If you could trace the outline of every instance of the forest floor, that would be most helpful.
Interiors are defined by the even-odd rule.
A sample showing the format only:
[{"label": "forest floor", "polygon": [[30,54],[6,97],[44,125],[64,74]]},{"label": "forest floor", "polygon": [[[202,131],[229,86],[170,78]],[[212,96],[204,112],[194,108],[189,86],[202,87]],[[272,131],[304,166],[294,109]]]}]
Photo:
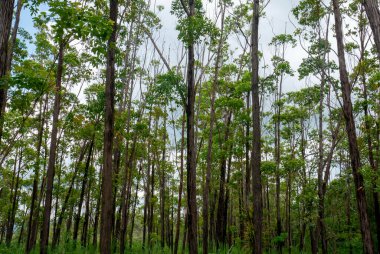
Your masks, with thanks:
[{"label": "forest floor", "polygon": [[[54,250],[48,253],[61,254],[94,254],[99,253],[99,249],[94,247],[90,246],[86,248],[79,246],[77,246],[73,243],[67,243],[64,245],[60,245]],[[140,243],[133,243],[132,246],[125,251],[126,254],[170,254],[173,252],[167,247],[162,249],[160,245],[153,246],[151,250],[143,250]],[[14,244],[8,247],[3,244],[0,244],[0,254],[23,254],[26,252],[24,250],[25,246],[16,244]],[[247,248],[242,248],[238,246],[232,246],[231,248],[227,249],[220,250],[216,252],[209,251],[209,254],[249,254],[253,251]],[[292,248],[291,252],[287,248],[283,248],[282,253],[289,254],[287,253],[296,254],[308,254],[312,252],[306,251],[301,252],[296,248]],[[339,254],[343,254],[350,253],[349,248],[339,248],[334,251],[334,253]],[[268,254],[278,254],[277,250],[267,250],[263,253]],[[363,252],[359,249],[353,249],[351,253],[359,254]],[[39,250],[37,246],[30,254],[38,254]],[[178,253],[182,253],[180,245]],[[202,253],[202,249],[200,248],[198,253]],[[113,253],[120,253],[116,249]],[[189,252],[185,251],[186,254]]]}]

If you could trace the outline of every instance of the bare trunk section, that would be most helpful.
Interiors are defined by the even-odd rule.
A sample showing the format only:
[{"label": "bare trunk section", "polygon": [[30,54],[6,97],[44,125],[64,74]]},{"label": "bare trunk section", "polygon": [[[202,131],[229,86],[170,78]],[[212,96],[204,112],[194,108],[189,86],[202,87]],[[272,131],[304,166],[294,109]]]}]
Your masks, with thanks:
[{"label": "bare trunk section", "polygon": [[113,24],[113,29],[107,45],[107,60],[106,77],[105,100],[105,118],[104,141],[104,150],[103,159],[104,161],[102,179],[102,200],[100,238],[100,252],[103,254],[111,253],[111,239],[113,211],[112,210],[113,197],[112,190],[113,173],[112,160],[114,129],[114,113],[115,81],[115,58],[116,38],[117,26],[118,4],[118,0],[110,0],[109,5],[109,17]]},{"label": "bare trunk section", "polygon": [[185,129],[185,111],[183,114],[181,134],[181,144],[180,165],[180,180],[178,193],[179,197],[178,198],[177,215],[176,228],[175,235],[174,250],[174,254],[177,254],[178,252],[179,236],[180,232],[181,216],[181,207],[183,188],[183,179],[184,159],[184,153],[185,139],[184,135]]},{"label": "bare trunk section", "polygon": [[373,35],[374,40],[377,51],[378,58],[380,61],[380,12],[377,0],[361,0],[362,3],[364,7],[368,18]]},{"label": "bare trunk section", "polygon": [[84,199],[85,192],[87,187],[87,182],[89,173],[89,169],[91,161],[91,159],[94,143],[94,135],[90,143],[90,146],[88,154],[86,161],[85,169],[82,181],[80,197],[78,205],[78,209],[74,224],[73,241],[77,241],[79,226],[81,216],[81,212]]},{"label": "bare trunk section", "polygon": [[53,118],[50,148],[49,153],[49,157],[46,182],[46,188],[45,205],[43,221],[41,234],[40,245],[40,254],[46,254],[48,245],[49,234],[50,220],[52,200],[53,182],[54,182],[55,168],[56,155],[57,145],[58,123],[59,118],[61,95],[61,89],[63,70],[63,62],[65,43],[63,39],[64,38],[60,38],[58,60],[56,79],[55,93],[54,106]]},{"label": "bare trunk section", "polygon": [[4,117],[7,95],[7,66],[8,56],[9,38],[11,31],[12,18],[13,14],[14,0],[4,0],[0,2],[0,32],[1,30],[0,37],[0,145],[1,143],[2,133],[3,129]]},{"label": "bare trunk section", "polygon": [[[194,112],[195,96],[195,80],[194,73],[195,69],[194,46],[194,42],[191,42],[188,46],[187,86],[187,101],[186,105],[187,129],[187,192],[188,214],[187,218],[188,222],[188,236],[189,252],[193,254],[198,254],[197,220],[198,216],[196,198],[196,152],[194,130],[194,118],[195,110]],[[195,14],[195,0],[189,0],[189,18],[193,18]]]},{"label": "bare trunk section", "polygon": [[78,161],[76,162],[75,167],[74,174],[71,180],[69,188],[65,196],[65,197],[64,201],[62,205],[60,214],[58,218],[57,224],[53,234],[53,238],[52,245],[54,247],[58,244],[60,236],[61,228],[63,221],[65,212],[68,206],[69,200],[71,196],[72,191],[74,187],[75,181],[78,174],[79,166],[80,168],[80,163],[83,161],[84,157],[87,147],[88,146],[84,145],[81,150]]},{"label": "bare trunk section", "polygon": [[[15,218],[17,207],[17,202],[18,198],[17,195],[19,187],[20,180],[20,176],[22,157],[23,151],[18,152],[20,153],[18,159],[18,168],[17,165],[17,151],[15,157],[14,168],[12,184],[11,189],[11,196],[10,203],[12,204],[10,209],[8,213],[8,220],[6,234],[6,243],[9,247],[13,236],[13,231],[15,222]],[[17,169],[17,177],[16,174],[16,167]],[[16,177],[16,179],[13,178]]]}]

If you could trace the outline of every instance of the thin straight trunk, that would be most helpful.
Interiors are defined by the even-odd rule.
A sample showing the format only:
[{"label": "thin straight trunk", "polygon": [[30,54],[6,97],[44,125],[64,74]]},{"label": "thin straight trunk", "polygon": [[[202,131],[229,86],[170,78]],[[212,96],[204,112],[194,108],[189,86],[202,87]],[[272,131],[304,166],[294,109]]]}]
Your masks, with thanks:
[{"label": "thin straight trunk", "polygon": [[[18,159],[18,163],[16,159],[14,168],[16,169],[17,165],[18,164],[17,173],[17,177],[15,171],[14,173],[14,177],[16,177],[14,189],[13,188],[13,184],[12,182],[11,197],[11,208],[9,212],[7,229],[6,234],[6,242],[7,246],[9,246],[11,242],[13,236],[13,232],[15,221],[15,217],[17,209],[17,203],[18,197],[17,197],[20,179],[20,175],[22,158],[22,151],[21,151]],[[16,151],[16,155],[17,157],[17,153]]]},{"label": "thin straight trunk", "polygon": [[87,149],[87,145],[85,143],[82,148],[80,153],[79,158],[75,165],[77,165],[75,167],[74,174],[71,180],[69,188],[65,196],[64,202],[63,203],[61,209],[60,216],[59,214],[57,225],[54,231],[53,236],[52,246],[54,247],[58,244],[60,236],[61,228],[64,218],[65,212],[69,204],[69,200],[71,196],[72,191],[74,187],[75,182],[81,162],[83,161],[85,153]]},{"label": "thin straight trunk", "polygon": [[17,8],[15,14],[15,20],[11,35],[11,37],[8,46],[7,65],[6,64],[7,72],[8,73],[10,73],[11,69],[12,62],[13,58],[13,49],[16,43],[17,36],[20,20],[21,12],[24,2],[23,0],[18,0],[17,3]]},{"label": "thin straight trunk", "polygon": [[104,161],[102,179],[102,200],[100,238],[100,252],[103,254],[107,254],[111,253],[111,239],[113,211],[112,212],[113,200],[112,185],[113,179],[112,154],[113,148],[114,128],[115,80],[115,56],[116,38],[117,26],[118,4],[118,0],[109,0],[109,18],[113,23],[112,32],[107,45],[107,60],[106,77],[105,100],[105,118],[104,141],[104,152],[103,156]]},{"label": "thin straight trunk", "polygon": [[[74,219],[73,217],[74,213],[75,206],[73,204],[71,207],[70,205],[69,213],[68,211],[66,222],[66,229],[65,234],[64,243],[68,243],[71,238],[71,231],[72,223]],[[60,237],[58,237],[56,245],[59,245],[60,239]],[[72,187],[75,189],[78,189],[77,183],[76,186]],[[59,233],[60,235],[60,232]]]},{"label": "thin straight trunk", "polygon": [[46,254],[48,245],[49,234],[50,220],[53,188],[55,169],[56,156],[57,144],[58,124],[60,108],[61,92],[61,87],[63,71],[63,62],[65,43],[63,39],[64,38],[60,38],[58,60],[56,81],[55,92],[54,107],[52,128],[51,137],[50,147],[49,152],[49,157],[46,182],[46,193],[45,200],[43,221],[41,234],[40,245],[40,254]]},{"label": "thin straight trunk", "polygon": [[324,150],[323,126],[323,109],[324,97],[325,77],[323,73],[322,76],[320,90],[319,113],[318,129],[319,147],[318,170],[318,209],[317,228],[317,232],[316,237],[319,238],[320,236],[322,250],[322,254],[327,254],[327,246],[326,231],[324,221],[324,203],[323,182],[324,160],[323,152]]},{"label": "thin straight trunk", "polygon": [[[58,209],[59,205],[59,196],[58,194],[62,191],[60,190],[61,182],[62,169],[63,157],[63,152],[61,152],[61,155],[59,161],[58,173],[57,178],[58,178],[57,181],[56,186],[54,186],[56,189],[57,193],[55,197],[55,206],[54,211],[53,228],[53,234],[56,230],[57,222]],[[59,146],[60,139],[58,139],[58,145],[56,146]]]},{"label": "thin straight trunk", "polygon": [[77,241],[79,227],[83,202],[85,193],[87,187],[87,183],[92,154],[94,143],[94,134],[91,140],[88,155],[86,161],[83,178],[82,180],[81,191],[79,200],[77,213],[75,218],[74,227],[73,238],[74,242]]},{"label": "thin straight trunk", "polygon": [[[129,233],[129,247],[131,250],[132,245],[133,235],[135,221],[136,207],[138,199],[139,183],[139,178],[137,178],[137,180],[135,192],[133,200],[132,216],[131,229]],[[139,175],[141,175],[142,169],[142,167],[140,163],[139,170]]]},{"label": "thin straight trunk", "polygon": [[213,242],[215,243],[217,240],[216,233],[216,229],[215,224],[216,226],[215,219],[215,209],[217,202],[217,194],[215,190],[213,196],[211,203],[210,216],[210,223],[209,238],[214,240],[211,242],[211,246],[209,247],[213,247]]},{"label": "thin straight trunk", "polygon": [[227,151],[229,155],[228,156],[227,174],[226,185],[227,183],[226,190],[225,200],[224,207],[223,215],[224,217],[223,219],[224,223],[223,227],[224,226],[223,230],[224,238],[229,247],[230,245],[231,247],[231,241],[229,236],[231,236],[230,232],[229,231],[227,236],[227,227],[230,228],[231,224],[228,215],[228,208],[230,207],[231,211],[233,207],[232,204],[229,206],[230,192],[229,188],[227,187],[230,181],[231,170],[232,158],[232,144],[231,144]]},{"label": "thin straight trunk", "polygon": [[[17,34],[19,26],[20,18],[21,11],[23,6],[23,0],[17,0],[17,9],[16,9],[14,26],[10,35],[10,40],[4,40],[9,37],[10,30],[9,30],[12,23],[12,17],[14,0],[10,1],[8,0],[3,2],[0,6],[0,12],[4,17],[0,19],[0,29],[1,33],[0,38],[0,85],[1,89],[0,90],[0,145],[1,143],[3,128],[5,110],[6,106],[8,86],[8,81],[6,76],[10,75],[11,68],[13,55],[13,49],[16,42]],[[11,7],[11,9],[7,9]],[[3,80],[1,79],[6,78]]]},{"label": "thin straight trunk", "polygon": [[209,204],[210,182],[211,178],[212,156],[213,135],[215,118],[215,102],[217,85],[221,59],[222,59],[222,49],[224,41],[223,35],[224,29],[224,25],[225,5],[223,4],[222,8],[221,25],[221,29],[215,64],[214,77],[212,85],[211,94],[210,119],[210,127],[208,141],[206,173],[206,178],[204,187],[203,198],[203,208],[202,212],[203,220],[203,253],[206,254],[208,253],[208,242],[209,220]]},{"label": "thin straight trunk", "polygon": [[8,51],[9,43],[9,39],[11,31],[12,19],[13,14],[14,0],[4,0],[0,2],[0,35],[0,80],[1,84],[0,89],[0,143],[1,145],[2,134],[3,130],[4,116],[7,97],[7,80],[6,82],[8,56],[9,50]]},{"label": "thin straight trunk", "polygon": [[351,224],[351,201],[350,184],[350,180],[351,179],[347,178],[347,183],[346,200],[346,221],[347,227],[349,230],[348,234],[349,248],[349,253],[352,254],[353,252],[352,244],[351,241],[352,241],[351,230],[352,225]]},{"label": "thin straight trunk", "polygon": [[[147,152],[148,157],[147,160],[147,169],[145,195],[144,215],[143,236],[143,249],[145,249],[147,229],[148,227],[150,215],[150,204],[151,200],[150,191],[151,168],[150,149],[150,139],[148,139]],[[151,125],[152,115],[150,112],[149,117],[149,122],[148,131],[150,134],[151,130]],[[149,234],[148,236],[148,241],[149,239]]]},{"label": "thin straight trunk", "polygon": [[151,200],[151,199],[154,195],[154,191],[155,173],[155,156],[153,156],[153,160],[151,178],[151,183],[150,196],[149,209],[148,228],[148,240],[149,250],[151,247],[152,243],[151,238],[153,231],[153,216],[154,210],[153,203]]},{"label": "thin straight trunk", "polygon": [[315,227],[310,225],[309,227],[310,239],[311,249],[311,253],[316,254],[318,253],[318,245],[316,237]]},{"label": "thin straight trunk", "polygon": [[[248,120],[245,127],[245,188],[244,207],[247,211],[248,205],[248,201],[250,193],[251,187],[251,175],[250,158],[250,154],[249,156],[250,150],[250,138],[249,140],[250,132],[250,123]],[[250,103],[251,92],[248,92],[246,98],[246,106],[247,112],[251,112]]]},{"label": "thin straight trunk", "polygon": [[[97,246],[98,232],[99,219],[100,213],[101,194],[102,193],[99,193],[97,200],[95,212],[94,224],[93,235],[93,246],[95,247]],[[99,180],[98,178],[99,185],[101,185],[102,173],[103,172],[102,167],[99,171]]]},{"label": "thin straight trunk", "polygon": [[260,113],[259,90],[259,80],[258,69],[259,65],[258,44],[258,36],[260,1],[258,0],[254,0],[254,12],[252,24],[251,43],[251,59],[252,75],[251,79],[252,91],[253,111],[252,115],[253,131],[252,154],[252,161],[251,165],[252,169],[253,199],[254,210],[253,217],[254,243],[253,253],[258,254],[262,254],[262,219],[263,215],[262,208],[262,200],[261,167],[261,134]]},{"label": "thin straight trunk", "polygon": [[351,167],[352,169],[356,192],[356,197],[358,209],[360,226],[365,254],[374,254],[374,248],[371,235],[369,220],[367,212],[367,207],[365,191],[363,181],[363,177],[359,171],[361,167],[360,156],[357,140],[355,123],[352,106],[351,97],[351,85],[349,81],[346,65],[344,51],[342,24],[342,19],[338,0],[333,0],[333,4],[335,20],[335,27],[338,50],[339,66],[340,77],[343,100],[343,113],[345,120],[349,146],[349,152],[351,160]]},{"label": "thin straight trunk", "polygon": [[[24,232],[25,220],[25,219],[22,221],[22,223],[19,236],[18,241],[18,245],[20,245],[23,237]],[[26,213],[25,211],[24,216],[25,217]]]},{"label": "thin straight trunk", "polygon": [[[275,151],[276,171],[275,175],[276,189],[275,203],[276,207],[276,230],[277,236],[281,236],[282,230],[281,220],[280,201],[280,189],[281,185],[280,178],[280,171],[281,157],[280,153],[281,147],[281,105],[282,104],[278,103],[277,110],[277,115],[275,125]],[[281,101],[282,95],[282,83],[283,77],[281,74],[281,79],[278,87],[277,102]],[[281,241],[279,241],[277,245],[277,249],[280,254],[282,253],[282,249],[283,245]],[[284,55],[284,51],[283,49],[283,53]]]},{"label": "thin straight trunk", "polygon": [[[306,157],[306,153],[305,142],[306,144],[305,135],[305,126],[304,119],[301,119],[300,125],[301,127],[301,142],[300,147],[302,158],[305,162]],[[305,220],[301,220],[300,238],[299,247],[299,251],[303,253],[304,247],[304,242],[306,231],[306,224]],[[302,191],[305,191],[306,186],[307,182],[306,168],[305,164],[302,168],[302,178],[301,176],[302,182]],[[301,218],[306,217],[306,206],[307,206],[306,202],[303,202],[301,214]]]},{"label": "thin straight trunk", "polygon": [[184,254],[185,253],[187,238],[188,240],[188,214],[186,209],[185,216],[185,225],[183,234],[182,245],[181,254]]},{"label": "thin straight trunk", "polygon": [[[198,215],[196,197],[196,152],[194,130],[194,118],[195,110],[194,112],[195,96],[195,79],[194,74],[195,68],[194,45],[193,41],[189,43],[187,50],[188,50],[187,82],[187,101],[186,105],[187,129],[187,190],[188,216],[187,215],[188,224],[188,236],[189,252],[192,254],[198,254],[198,249],[197,224]],[[189,18],[193,18],[195,15],[195,0],[188,0],[189,7],[188,14]]]},{"label": "thin straight trunk", "polygon": [[288,172],[287,181],[287,186],[286,205],[286,221],[287,239],[288,253],[290,254],[291,252],[292,244],[291,225],[291,207],[290,209],[291,203],[291,183],[292,185],[291,178],[291,172]]},{"label": "thin straight trunk", "polygon": [[[161,226],[160,230],[161,236],[161,248],[164,248],[165,244],[165,232],[167,229],[167,227],[165,227],[166,222],[165,219],[165,183],[166,179],[165,178],[165,174],[163,166],[165,162],[166,156],[166,116],[164,116],[164,121],[163,126],[164,124],[163,144],[162,159],[160,165],[159,163],[160,169],[160,188],[159,192],[160,198],[160,216]],[[166,105],[164,108],[164,112],[166,112]]]},{"label": "thin straight trunk", "polygon": [[[126,155],[125,175],[123,186],[121,200],[122,198],[121,210],[121,214],[120,239],[120,254],[124,253],[125,247],[125,239],[129,217],[129,208],[131,201],[131,190],[133,174],[132,170],[133,168],[133,163],[135,155],[137,136],[135,135],[133,139],[133,142],[129,159]],[[128,153],[125,154],[127,155]]]},{"label": "thin straight trunk", "polygon": [[88,237],[88,232],[90,213],[90,197],[92,181],[90,180],[89,184],[88,185],[86,198],[85,207],[86,210],[85,211],[84,219],[82,228],[81,239],[81,245],[85,247],[87,247]]},{"label": "thin straight trunk", "polygon": [[179,195],[178,199],[177,214],[176,228],[175,237],[174,250],[174,254],[177,254],[178,252],[179,236],[180,232],[181,216],[181,205],[182,201],[183,185],[183,179],[184,159],[184,153],[185,139],[184,135],[185,129],[185,112],[183,112],[182,120],[181,137],[181,144],[180,165],[180,174],[178,195]]},{"label": "thin straight trunk", "polygon": [[217,248],[224,247],[226,242],[226,222],[227,224],[225,212],[226,200],[226,179],[227,159],[226,155],[228,151],[228,149],[226,146],[228,143],[230,129],[231,117],[231,113],[227,113],[225,122],[226,130],[224,135],[223,146],[221,143],[222,151],[221,166],[219,182],[219,196],[218,200],[217,219],[216,229],[217,243]]},{"label": "thin straight trunk", "polygon": [[36,159],[34,166],[34,172],[33,187],[31,200],[31,204],[29,212],[28,228],[27,235],[26,247],[25,252],[28,253],[33,249],[35,241],[32,241],[32,239],[36,239],[36,225],[35,221],[37,220],[37,216],[36,207],[38,191],[38,185],[40,169],[40,162],[42,142],[44,128],[46,108],[47,108],[48,97],[46,95],[44,106],[42,112],[42,99],[40,102],[39,127],[38,125],[37,143],[36,152],[37,152]]},{"label": "thin straight trunk", "polygon": [[149,199],[149,184],[150,172],[150,168],[149,164],[147,168],[146,179],[146,185],[144,186],[145,196],[144,202],[143,217],[143,236],[142,245],[142,249],[145,250],[146,239],[147,223]]}]

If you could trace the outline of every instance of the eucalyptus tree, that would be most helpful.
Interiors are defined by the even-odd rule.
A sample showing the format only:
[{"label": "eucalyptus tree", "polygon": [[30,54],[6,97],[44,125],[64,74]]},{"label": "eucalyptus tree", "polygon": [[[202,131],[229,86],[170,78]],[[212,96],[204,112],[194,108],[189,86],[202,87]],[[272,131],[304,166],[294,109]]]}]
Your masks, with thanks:
[{"label": "eucalyptus tree", "polygon": [[101,225],[100,234],[100,252],[105,254],[111,252],[111,242],[112,220],[112,175],[112,160],[114,129],[114,109],[115,87],[115,59],[117,26],[118,6],[118,0],[110,0],[109,5],[109,18],[112,23],[112,32],[108,40],[107,47],[106,81],[105,94],[105,115],[104,120],[105,124],[104,131],[104,142],[103,159],[104,161],[102,179]]},{"label": "eucalyptus tree", "polygon": [[224,45],[228,32],[229,31],[225,32],[225,21],[226,3],[223,1],[220,2],[221,21],[220,34],[217,46],[217,50],[215,62],[214,75],[211,87],[210,116],[209,130],[207,154],[207,159],[206,174],[205,181],[203,189],[203,205],[202,210],[203,226],[202,230],[203,234],[203,240],[202,245],[203,249],[203,253],[208,253],[208,249],[209,229],[209,202],[210,184],[211,178],[212,156],[213,134],[214,130],[215,114],[215,102],[218,82],[219,76],[219,71],[221,67],[223,58],[223,51]]},{"label": "eucalyptus tree", "polygon": [[253,253],[261,254],[263,250],[262,245],[262,221],[263,215],[262,206],[262,193],[261,172],[260,168],[261,160],[261,134],[260,113],[259,90],[259,53],[258,55],[259,37],[258,33],[259,31],[260,5],[260,0],[255,0],[253,8],[253,16],[251,32],[251,68],[252,104],[253,102],[252,109],[253,110],[252,117],[252,125],[253,129],[252,142],[252,160],[251,164],[252,170],[253,201],[254,209],[253,219],[254,243]]},{"label": "eucalyptus tree", "polygon": [[188,2],[182,1],[174,1],[172,5],[172,12],[180,19],[176,29],[179,30],[179,39],[184,43],[187,50],[187,71],[186,76],[187,90],[185,106],[186,112],[186,129],[187,133],[186,138],[187,141],[186,146],[187,158],[186,156],[187,179],[187,195],[188,213],[187,217],[188,225],[188,235],[189,251],[192,253],[198,253],[198,238],[197,229],[198,217],[196,197],[196,153],[194,129],[194,120],[195,112],[194,108],[196,91],[195,90],[195,44],[199,41],[200,37],[204,35],[212,28],[209,21],[205,18],[201,1],[189,0]]},{"label": "eucalyptus tree", "polygon": [[343,100],[343,113],[345,120],[347,136],[348,136],[349,151],[351,159],[351,164],[355,186],[356,197],[359,216],[364,252],[369,254],[374,253],[374,248],[370,228],[369,220],[367,212],[367,206],[366,197],[363,180],[363,176],[360,172],[361,165],[360,154],[358,147],[356,130],[352,107],[351,90],[352,92],[351,84],[348,77],[344,52],[342,21],[342,17],[338,0],[333,0],[333,5],[335,21],[335,28],[338,51],[340,80]]},{"label": "eucalyptus tree", "polygon": [[[274,67],[274,72],[271,77],[267,77],[267,79],[274,79],[277,87],[275,94],[275,101],[274,105],[276,105],[274,119],[275,117],[275,155],[274,155],[276,163],[277,170],[276,177],[276,218],[277,222],[276,224],[277,236],[281,236],[282,230],[280,208],[280,170],[281,158],[280,154],[281,148],[281,115],[283,86],[283,82],[286,75],[293,75],[293,71],[291,70],[289,62],[285,60],[285,51],[288,44],[295,48],[296,41],[291,35],[285,34],[281,34],[273,37],[270,43],[274,48],[275,52],[272,58],[272,62]],[[278,241],[278,248],[281,254],[282,250],[282,243]]]}]

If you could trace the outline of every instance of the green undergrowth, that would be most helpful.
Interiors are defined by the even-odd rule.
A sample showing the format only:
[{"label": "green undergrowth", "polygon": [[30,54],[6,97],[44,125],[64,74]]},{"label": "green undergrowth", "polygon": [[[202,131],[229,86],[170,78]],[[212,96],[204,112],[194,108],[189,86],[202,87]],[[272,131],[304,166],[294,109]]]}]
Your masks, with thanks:
[{"label": "green undergrowth", "polygon": [[[99,253],[99,249],[92,246],[84,247],[81,246],[72,242],[62,244],[54,249],[49,249],[49,253],[53,254],[92,254]],[[162,248],[159,244],[152,246],[150,250],[146,248],[144,251],[141,243],[136,242],[126,249],[125,254],[171,254],[172,250],[168,247]],[[219,249],[218,251],[211,249],[209,250],[209,254],[245,254],[252,253],[252,250],[247,247],[243,247],[236,245],[231,246],[233,247]],[[0,254],[25,254],[25,245],[20,245],[14,243],[9,246],[3,245],[5,244],[0,244]],[[333,253],[342,254],[351,252],[348,244],[335,249]],[[287,248],[283,248],[283,253],[300,254],[307,254],[312,253],[309,251],[300,252],[297,248],[293,248],[290,252]],[[357,246],[353,246],[352,253],[362,253],[362,249]],[[279,254],[275,249],[268,250],[268,249],[263,252],[266,254]],[[38,254],[39,250],[38,245],[30,254]],[[181,254],[182,252],[182,246],[180,245],[178,249],[178,253]],[[119,253],[119,250],[117,248],[113,248],[113,253]],[[199,248],[199,253],[202,253],[202,247]],[[186,254],[189,253],[188,250],[184,250]]]}]

